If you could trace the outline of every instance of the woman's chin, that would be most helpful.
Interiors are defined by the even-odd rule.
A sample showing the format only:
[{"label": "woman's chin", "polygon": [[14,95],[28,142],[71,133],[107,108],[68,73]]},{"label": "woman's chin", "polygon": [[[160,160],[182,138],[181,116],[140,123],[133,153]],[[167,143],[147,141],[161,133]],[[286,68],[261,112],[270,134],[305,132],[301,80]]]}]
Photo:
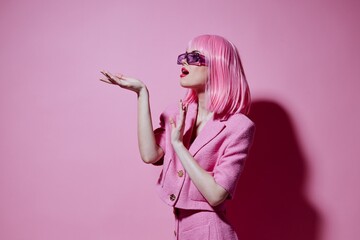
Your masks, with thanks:
[{"label": "woman's chin", "polygon": [[191,86],[185,81],[183,81],[185,80],[181,78],[180,81],[180,86],[182,86],[184,88],[190,88]]}]

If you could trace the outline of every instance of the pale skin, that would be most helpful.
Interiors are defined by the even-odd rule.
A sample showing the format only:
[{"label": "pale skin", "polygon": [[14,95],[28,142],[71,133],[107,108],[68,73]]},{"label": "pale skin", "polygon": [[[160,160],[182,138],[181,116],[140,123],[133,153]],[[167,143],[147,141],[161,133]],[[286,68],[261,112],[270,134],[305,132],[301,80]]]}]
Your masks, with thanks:
[{"label": "pale skin", "polygon": [[[155,163],[163,157],[164,151],[156,143],[152,122],[149,99],[149,93],[145,84],[139,80],[134,78],[124,76],[120,74],[114,75],[105,71],[100,72],[106,77],[99,79],[106,83],[120,86],[120,87],[137,93],[138,105],[138,120],[137,124],[138,136],[138,144],[141,157],[145,163]],[[171,129],[171,142],[174,150],[190,178],[211,206],[215,207],[223,202],[227,198],[228,193],[224,188],[217,184],[213,176],[212,176],[200,166],[184,145],[183,142],[184,126],[187,108],[180,100],[179,107],[179,115],[178,119],[170,119]],[[198,79],[194,79],[196,84],[191,85],[190,79],[192,75],[187,76],[190,80],[182,79],[181,85],[184,87],[191,87],[197,92],[198,100],[198,115],[193,137],[197,136],[205,124],[214,114],[206,110],[205,103],[205,85],[206,77],[201,78],[207,70],[207,67],[203,66],[202,67],[189,65],[184,61],[183,66]]]}]

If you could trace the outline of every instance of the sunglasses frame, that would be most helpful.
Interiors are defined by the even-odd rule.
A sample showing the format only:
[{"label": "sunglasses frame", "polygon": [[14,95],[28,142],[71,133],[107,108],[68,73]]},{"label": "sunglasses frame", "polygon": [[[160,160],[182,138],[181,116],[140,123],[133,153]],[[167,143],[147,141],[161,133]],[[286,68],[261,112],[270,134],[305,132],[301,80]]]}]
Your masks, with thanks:
[{"label": "sunglasses frame", "polygon": [[[205,56],[201,54],[197,51],[193,51],[189,53],[187,52],[184,53],[179,55],[177,60],[177,64],[181,65],[183,64],[183,60],[186,60],[186,63],[189,65],[202,66],[207,66],[206,61],[206,60]],[[188,57],[190,56],[191,58]]]}]

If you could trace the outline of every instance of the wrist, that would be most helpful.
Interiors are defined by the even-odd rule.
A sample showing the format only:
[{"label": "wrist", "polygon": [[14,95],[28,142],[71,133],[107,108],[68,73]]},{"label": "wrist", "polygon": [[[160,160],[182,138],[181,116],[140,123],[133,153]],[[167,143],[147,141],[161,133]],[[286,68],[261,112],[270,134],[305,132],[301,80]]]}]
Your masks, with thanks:
[{"label": "wrist", "polygon": [[146,85],[143,85],[137,93],[138,97],[138,98],[143,97],[148,97],[149,95],[148,89],[147,89]]},{"label": "wrist", "polygon": [[182,141],[173,141],[171,142],[174,149],[175,150],[180,150],[180,149],[185,147]]}]

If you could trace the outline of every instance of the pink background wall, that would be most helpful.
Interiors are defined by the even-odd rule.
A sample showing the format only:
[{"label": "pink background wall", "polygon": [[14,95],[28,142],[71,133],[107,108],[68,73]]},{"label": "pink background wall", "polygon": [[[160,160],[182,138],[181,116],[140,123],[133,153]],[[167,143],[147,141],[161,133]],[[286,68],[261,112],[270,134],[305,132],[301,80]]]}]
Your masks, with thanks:
[{"label": "pink background wall", "polygon": [[243,240],[283,240],[296,239],[319,240],[358,239],[360,218],[359,127],[360,48],[360,3],[355,0],[288,1],[284,0],[264,1],[167,0],[157,1],[94,1],[1,0],[0,8],[0,239],[52,240],[145,239],[170,239],[172,235],[172,211],[157,198],[153,187],[160,169],[140,162],[136,139],[136,98],[134,94],[98,81],[100,69],[136,76],[146,82],[151,93],[154,123],[158,123],[158,115],[167,105],[180,99],[184,93],[178,83],[179,68],[176,64],[176,56],[185,50],[188,40],[199,34],[212,33],[224,36],[238,45],[252,90],[254,102],[251,115],[258,127],[257,136],[246,170],[241,180],[236,198],[231,204],[230,217]]}]

